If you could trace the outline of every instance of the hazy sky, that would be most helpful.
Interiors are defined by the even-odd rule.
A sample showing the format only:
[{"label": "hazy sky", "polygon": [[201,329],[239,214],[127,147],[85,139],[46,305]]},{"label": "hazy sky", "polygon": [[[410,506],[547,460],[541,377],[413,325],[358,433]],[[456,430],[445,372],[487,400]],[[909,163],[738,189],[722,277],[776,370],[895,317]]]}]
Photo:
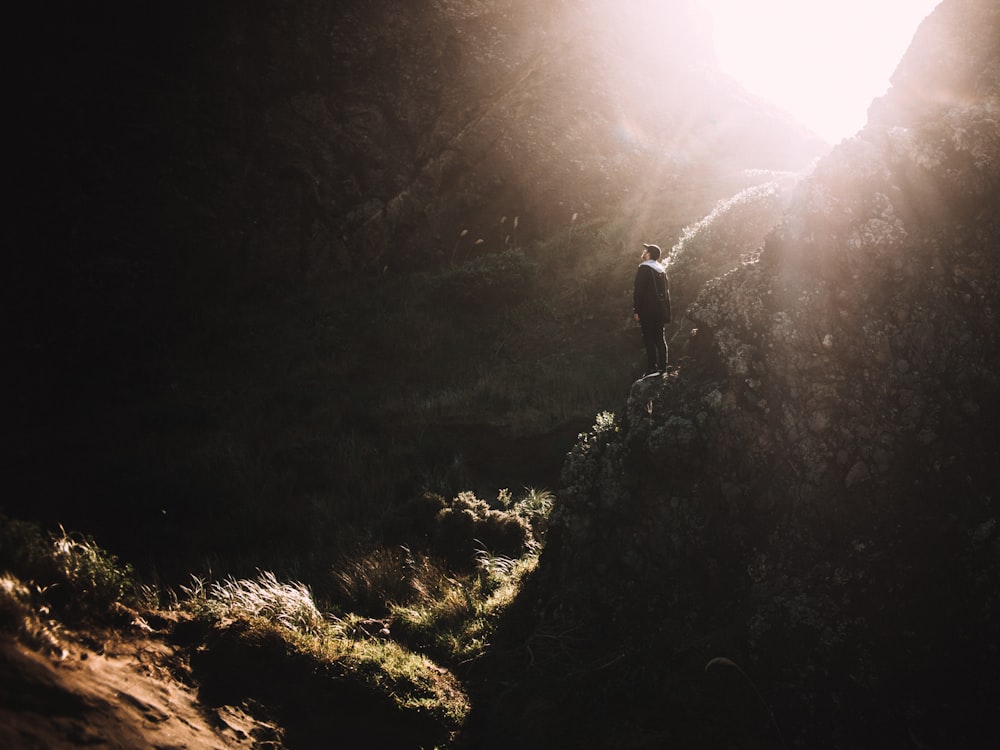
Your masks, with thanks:
[{"label": "hazy sky", "polygon": [[934,9],[940,0],[698,0],[712,13],[717,53],[721,67],[754,93],[771,100],[834,144],[858,131],[864,124],[869,103],[888,89],[890,78],[920,22]]}]

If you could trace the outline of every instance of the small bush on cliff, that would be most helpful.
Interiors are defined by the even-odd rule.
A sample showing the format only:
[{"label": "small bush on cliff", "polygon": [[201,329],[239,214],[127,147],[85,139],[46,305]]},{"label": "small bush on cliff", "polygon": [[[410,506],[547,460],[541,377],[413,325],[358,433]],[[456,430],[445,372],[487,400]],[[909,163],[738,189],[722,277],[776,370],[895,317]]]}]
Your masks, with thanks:
[{"label": "small bush on cliff", "polygon": [[473,492],[464,491],[449,499],[435,493],[425,493],[402,506],[389,524],[389,535],[411,549],[418,549],[443,560],[453,569],[467,572],[475,569],[477,549],[486,547],[495,553],[517,558],[528,552],[536,543],[528,513],[523,508],[523,503],[510,503],[504,508],[492,507],[490,503],[477,497]]},{"label": "small bush on cliff", "polygon": [[548,490],[527,487],[523,496],[515,498],[506,487],[498,492],[498,503],[505,509],[514,513],[525,520],[530,525],[534,538],[540,543],[543,539],[547,528],[548,518],[555,500],[555,494]]},{"label": "small bush on cliff", "polygon": [[484,546],[500,554],[518,557],[527,551],[532,538],[529,525],[518,514],[494,509],[470,492],[461,492],[437,513],[435,533],[437,544],[449,562],[459,568],[472,567],[475,563],[477,550]]}]

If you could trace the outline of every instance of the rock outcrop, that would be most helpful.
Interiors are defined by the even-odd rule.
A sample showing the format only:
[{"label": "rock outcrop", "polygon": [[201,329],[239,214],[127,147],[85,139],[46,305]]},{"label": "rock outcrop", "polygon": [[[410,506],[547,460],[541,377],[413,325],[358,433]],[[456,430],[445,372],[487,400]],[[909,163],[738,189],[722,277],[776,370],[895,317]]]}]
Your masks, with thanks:
[{"label": "rock outcrop", "polygon": [[[864,130],[826,156],[795,191],[786,214],[760,250],[704,285],[688,309],[672,356],[680,368],[663,378],[637,382],[617,419],[602,418],[571,452],[535,588],[527,685],[498,704],[505,727],[561,725],[579,747],[985,747],[1000,686],[1000,528],[997,427],[1000,416],[1000,361],[995,318],[1000,300],[1000,6],[984,0],[945,0],[924,23]],[[518,730],[497,732],[506,741],[526,739]],[[545,747],[538,736],[521,746]]]}]

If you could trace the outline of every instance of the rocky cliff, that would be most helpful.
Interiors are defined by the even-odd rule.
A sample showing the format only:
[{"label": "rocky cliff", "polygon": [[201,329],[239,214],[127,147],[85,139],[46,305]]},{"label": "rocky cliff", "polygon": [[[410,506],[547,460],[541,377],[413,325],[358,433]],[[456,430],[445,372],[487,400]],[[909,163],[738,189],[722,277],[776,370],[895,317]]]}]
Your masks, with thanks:
[{"label": "rocky cliff", "polygon": [[[868,127],[833,150],[797,188],[783,218],[758,251],[698,245],[696,233],[674,249],[675,265],[680,298],[693,300],[673,328],[675,372],[635,383],[618,417],[603,416],[570,453],[548,544],[531,598],[534,614],[524,632],[526,687],[498,697],[499,741],[543,748],[553,738],[529,738],[540,727],[558,726],[579,747],[987,747],[1000,675],[1000,549],[997,429],[1000,362],[995,316],[1000,297],[997,249],[1000,245],[1000,7],[988,0],[945,0],[920,28],[885,97],[872,105]],[[700,265],[684,254],[701,246]]]}]

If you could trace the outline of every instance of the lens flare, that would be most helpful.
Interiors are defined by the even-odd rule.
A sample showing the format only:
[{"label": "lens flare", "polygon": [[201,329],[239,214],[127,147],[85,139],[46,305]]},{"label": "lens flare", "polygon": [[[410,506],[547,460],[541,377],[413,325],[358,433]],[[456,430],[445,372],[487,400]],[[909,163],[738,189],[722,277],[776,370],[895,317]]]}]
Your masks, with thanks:
[{"label": "lens flare", "polygon": [[852,135],[865,124],[868,105],[888,89],[890,78],[920,23],[940,0],[839,0],[832,2],[817,0],[697,0],[711,15],[716,54],[720,67],[753,93],[774,102],[831,143]]}]

